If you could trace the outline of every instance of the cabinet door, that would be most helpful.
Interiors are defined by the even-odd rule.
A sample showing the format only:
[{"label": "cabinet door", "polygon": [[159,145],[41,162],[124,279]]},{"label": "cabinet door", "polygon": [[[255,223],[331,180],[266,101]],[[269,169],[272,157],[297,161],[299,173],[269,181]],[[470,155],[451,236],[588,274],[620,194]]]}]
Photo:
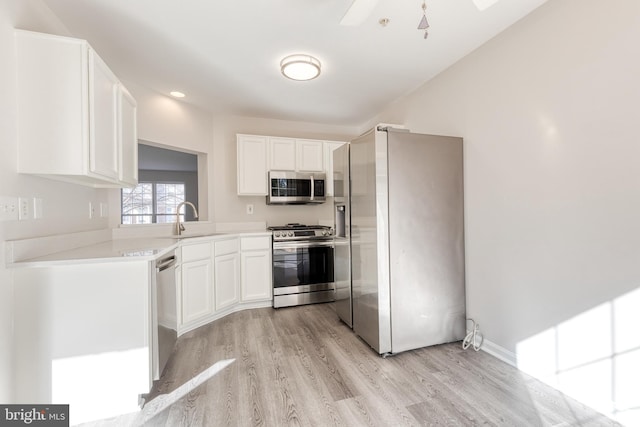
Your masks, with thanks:
[{"label": "cabinet door", "polygon": [[118,162],[119,164],[117,129],[118,125],[117,114],[117,102],[119,82],[109,68],[93,50],[89,49],[89,97],[90,101],[89,108],[90,133],[89,142],[89,169],[91,173],[116,181],[119,179]]},{"label": "cabinet door", "polygon": [[60,175],[85,175],[89,170],[88,151],[85,146],[88,142],[89,117],[88,112],[88,61],[87,44],[82,41],[16,30],[16,64],[17,104],[18,172],[24,173]]},{"label": "cabinet door", "polygon": [[138,155],[137,126],[136,122],[137,106],[135,99],[130,94],[125,87],[120,84],[118,88],[119,132],[119,146],[120,150],[119,167],[119,178],[122,183],[134,187],[138,182]]},{"label": "cabinet door", "polygon": [[324,155],[324,162],[326,177],[326,190],[327,196],[334,196],[333,173],[333,151],[337,148],[345,144],[344,142],[325,141],[323,149]]},{"label": "cabinet door", "polygon": [[258,195],[267,196],[267,154],[268,138],[265,136],[237,135],[237,195]]},{"label": "cabinet door", "polygon": [[324,171],[323,164],[323,141],[299,139],[296,142],[296,167],[298,171],[307,172],[320,172]]},{"label": "cabinet door", "polygon": [[214,281],[215,285],[215,309],[217,311],[236,304],[239,300],[238,290],[239,286],[239,257],[238,253],[228,254],[229,255],[216,256],[215,259],[214,273],[215,277]]},{"label": "cabinet door", "polygon": [[204,317],[213,313],[213,300],[212,263],[210,259],[185,263],[182,266],[182,323],[185,324],[199,320]]},{"label": "cabinet door", "polygon": [[260,251],[249,251],[241,253],[241,268],[242,272],[241,295],[241,299],[244,303],[245,301],[270,300],[272,297],[272,276],[271,253],[270,249]]},{"label": "cabinet door", "polygon": [[270,170],[296,171],[296,140],[291,138],[284,138],[270,137]]}]

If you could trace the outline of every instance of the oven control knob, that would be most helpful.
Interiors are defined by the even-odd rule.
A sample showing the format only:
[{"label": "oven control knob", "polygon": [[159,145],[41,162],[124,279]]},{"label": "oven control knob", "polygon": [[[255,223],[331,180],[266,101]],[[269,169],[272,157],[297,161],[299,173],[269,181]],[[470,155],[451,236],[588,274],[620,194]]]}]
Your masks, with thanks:
[{"label": "oven control knob", "polygon": [[292,237],[294,236],[294,232],[293,231],[289,231],[287,234],[288,237]]},{"label": "oven control knob", "polygon": [[322,230],[322,234],[323,236],[327,236],[328,235],[328,231],[326,230]]},{"label": "oven control knob", "polygon": [[281,233],[277,231],[274,233],[275,238],[276,237],[280,237],[281,235]]}]

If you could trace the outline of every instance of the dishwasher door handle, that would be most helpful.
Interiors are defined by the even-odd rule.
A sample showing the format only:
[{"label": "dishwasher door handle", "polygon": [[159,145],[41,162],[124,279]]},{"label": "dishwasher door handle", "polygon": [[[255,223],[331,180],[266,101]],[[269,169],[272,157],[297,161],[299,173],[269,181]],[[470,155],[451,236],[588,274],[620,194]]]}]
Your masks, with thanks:
[{"label": "dishwasher door handle", "polygon": [[170,256],[159,261],[157,265],[157,272],[161,272],[169,268],[174,265],[175,265],[176,261],[176,257],[174,256]]}]

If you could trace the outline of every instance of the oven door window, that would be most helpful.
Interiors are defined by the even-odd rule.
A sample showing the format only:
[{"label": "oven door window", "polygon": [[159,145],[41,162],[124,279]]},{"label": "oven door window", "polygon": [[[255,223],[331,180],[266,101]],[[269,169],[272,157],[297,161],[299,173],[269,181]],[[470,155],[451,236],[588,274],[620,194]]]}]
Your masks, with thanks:
[{"label": "oven door window", "polygon": [[315,284],[322,283],[330,283],[334,281],[333,262],[333,247],[327,246],[320,246],[318,247],[313,247],[278,249],[274,249],[273,258],[273,277],[274,287],[284,287]]}]

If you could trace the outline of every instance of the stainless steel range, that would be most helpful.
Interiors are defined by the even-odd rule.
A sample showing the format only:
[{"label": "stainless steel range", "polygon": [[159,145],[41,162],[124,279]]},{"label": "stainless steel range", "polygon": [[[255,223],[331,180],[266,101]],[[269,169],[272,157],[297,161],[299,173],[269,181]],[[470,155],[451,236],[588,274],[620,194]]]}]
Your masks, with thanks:
[{"label": "stainless steel range", "polygon": [[282,226],[267,227],[273,232],[273,307],[276,308],[324,302],[330,302],[335,300],[334,266],[334,254],[333,229],[327,226],[313,225],[304,225],[295,223]]}]

